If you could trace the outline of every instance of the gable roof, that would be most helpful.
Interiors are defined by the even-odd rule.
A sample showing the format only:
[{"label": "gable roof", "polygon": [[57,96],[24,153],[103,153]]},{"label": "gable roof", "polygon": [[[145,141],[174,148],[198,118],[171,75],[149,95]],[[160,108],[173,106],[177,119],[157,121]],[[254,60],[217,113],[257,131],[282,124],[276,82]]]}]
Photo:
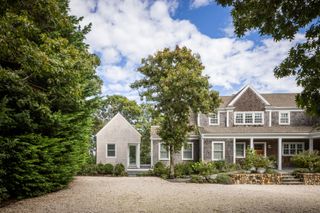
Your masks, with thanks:
[{"label": "gable roof", "polygon": [[[295,98],[298,93],[258,93],[261,97],[267,101],[270,105],[267,106],[281,107],[298,108],[296,103]],[[228,107],[232,101],[234,101],[235,98],[241,96],[241,94],[240,94],[247,86],[243,88],[240,91],[233,95],[229,96],[220,96],[220,97],[222,101],[219,107],[222,108]],[[255,90],[250,86],[249,86],[256,94],[258,92]]]},{"label": "gable roof", "polygon": [[136,130],[134,126],[130,124],[124,116],[119,112],[107,123],[107,124],[96,133],[96,135],[98,135],[111,124],[115,122],[124,122],[129,126],[140,136],[142,135]]},{"label": "gable roof", "polygon": [[249,89],[251,89],[261,100],[265,105],[270,105],[270,103],[259,93],[252,87],[249,85],[247,85],[238,92],[227,106],[231,107],[232,106],[233,106],[236,101]]}]

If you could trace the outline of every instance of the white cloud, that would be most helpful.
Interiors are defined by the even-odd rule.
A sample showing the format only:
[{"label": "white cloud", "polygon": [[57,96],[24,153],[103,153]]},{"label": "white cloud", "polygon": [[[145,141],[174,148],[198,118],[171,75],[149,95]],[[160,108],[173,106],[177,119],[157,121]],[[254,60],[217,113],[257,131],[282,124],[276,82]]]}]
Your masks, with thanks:
[{"label": "white cloud", "polygon": [[[135,1],[125,0],[121,1],[113,0],[104,1],[78,0],[70,0],[71,13],[78,16],[84,16],[83,24],[92,23],[92,30],[87,36],[87,43],[90,44],[91,51],[100,52],[102,64],[97,73],[103,78],[105,84],[102,91],[106,94],[121,94],[133,98],[137,98],[137,92],[130,89],[129,85],[141,76],[136,70],[142,58],[166,47],[172,48],[176,45],[184,45],[201,55],[202,61],[206,68],[204,72],[210,76],[210,83],[230,91],[244,83],[249,83],[256,86],[258,90],[270,92],[275,91],[295,91],[299,90],[295,84],[294,80],[289,78],[276,80],[273,74],[274,67],[281,62],[294,42],[284,41],[276,43],[269,39],[264,39],[259,46],[252,41],[244,39],[240,40],[233,37],[219,38],[211,38],[199,32],[195,26],[187,20],[172,20],[171,15],[177,7],[177,1]],[[199,5],[210,1],[193,1],[194,4]],[[230,32],[230,25],[225,32]],[[301,36],[295,40],[302,40]]]},{"label": "white cloud", "polygon": [[197,8],[201,7],[206,6],[213,2],[213,0],[192,0],[191,3],[191,7],[193,8]]}]

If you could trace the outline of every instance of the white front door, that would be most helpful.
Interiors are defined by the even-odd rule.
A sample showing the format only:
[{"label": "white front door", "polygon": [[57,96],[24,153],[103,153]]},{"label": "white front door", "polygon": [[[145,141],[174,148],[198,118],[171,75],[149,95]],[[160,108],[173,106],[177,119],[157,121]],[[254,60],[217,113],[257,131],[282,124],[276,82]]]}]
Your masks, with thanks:
[{"label": "white front door", "polygon": [[140,158],[139,154],[140,156],[139,144],[129,144],[128,147],[128,168],[139,168],[140,166]]}]

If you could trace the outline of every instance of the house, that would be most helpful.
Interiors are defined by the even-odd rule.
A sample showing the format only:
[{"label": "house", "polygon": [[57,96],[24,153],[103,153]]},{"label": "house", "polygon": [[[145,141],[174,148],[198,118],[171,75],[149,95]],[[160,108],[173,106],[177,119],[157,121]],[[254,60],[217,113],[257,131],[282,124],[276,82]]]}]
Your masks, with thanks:
[{"label": "house", "polygon": [[[292,93],[270,94],[261,94],[252,87],[247,85],[234,95],[221,97],[222,101],[216,113],[205,114],[199,113],[190,115],[190,123],[196,125],[199,131],[189,134],[187,144],[182,149],[180,153],[175,154],[175,162],[200,161],[206,162],[224,160],[231,163],[236,163],[242,161],[246,156],[246,148],[254,149],[259,154],[268,157],[273,156],[277,161],[278,170],[285,168],[291,167],[290,158],[295,154],[305,150],[320,150],[320,130],[315,127],[319,119],[315,119],[308,116],[303,109],[298,108],[295,101],[296,94]],[[158,126],[153,126],[151,130],[151,163],[152,165],[159,161],[169,163],[170,156],[157,133]]]},{"label": "house", "polygon": [[96,135],[96,143],[97,149],[96,162],[104,164],[109,163],[114,165],[118,163],[122,163],[125,166],[126,170],[132,168],[140,168],[140,146],[141,136],[139,132],[118,112]]}]

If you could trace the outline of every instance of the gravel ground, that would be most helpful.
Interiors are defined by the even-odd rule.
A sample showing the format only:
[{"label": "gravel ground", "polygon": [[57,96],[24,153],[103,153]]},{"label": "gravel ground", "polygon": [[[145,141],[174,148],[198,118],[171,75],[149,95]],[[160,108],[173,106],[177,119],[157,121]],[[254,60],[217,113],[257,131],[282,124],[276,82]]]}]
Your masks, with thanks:
[{"label": "gravel ground", "polygon": [[68,189],[35,198],[20,201],[0,209],[0,212],[28,212],[32,213],[45,212],[111,212],[217,212],[320,212],[320,186],[311,186],[263,185],[227,185],[211,184],[171,183],[161,179],[152,177],[77,177],[70,185]]}]

